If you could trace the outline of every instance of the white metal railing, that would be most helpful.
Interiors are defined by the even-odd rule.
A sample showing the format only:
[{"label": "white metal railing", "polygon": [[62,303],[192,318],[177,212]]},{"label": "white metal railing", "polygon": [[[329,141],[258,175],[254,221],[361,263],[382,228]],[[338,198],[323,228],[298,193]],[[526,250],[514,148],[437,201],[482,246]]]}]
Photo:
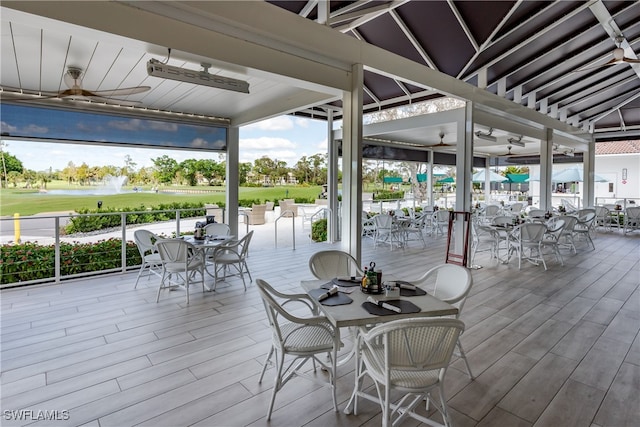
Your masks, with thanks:
[{"label": "white metal railing", "polygon": [[276,218],[274,226],[275,238],[275,246],[277,249],[278,235],[278,222],[283,218],[292,218],[292,238],[293,248],[295,251],[295,214],[293,210],[286,210],[280,213],[280,217]]},{"label": "white metal railing", "polygon": [[[2,260],[3,266],[0,270],[0,277],[18,277],[18,273],[10,272],[10,265],[4,262],[14,262],[15,255],[12,251],[12,246],[16,246],[16,250],[21,250],[25,246],[23,259],[17,262],[34,264],[30,268],[51,268],[45,265],[47,260],[34,259],[34,252],[45,247],[53,247],[53,275],[31,280],[21,280],[8,283],[0,283],[0,288],[11,286],[53,282],[58,284],[64,279],[75,278],[110,272],[125,272],[130,269],[139,268],[139,265],[127,266],[127,249],[131,250],[133,239],[133,225],[155,227],[160,235],[179,235],[183,222],[190,221],[186,227],[193,228],[196,222],[202,219],[199,215],[182,219],[181,212],[203,210],[198,208],[188,209],[120,212],[110,212],[86,214],[41,215],[18,217],[0,217],[0,242],[3,246]],[[72,249],[76,245],[97,243],[109,239],[121,239],[117,249],[120,254],[111,253],[115,257],[120,257],[120,267],[69,274],[63,274],[63,263],[69,263],[72,257],[67,258],[60,248],[69,244]],[[66,235],[64,227],[74,218],[106,217],[104,216],[119,216],[119,226],[97,232],[89,232]],[[146,224],[129,223],[127,219],[131,215],[167,213],[168,220]]]}]

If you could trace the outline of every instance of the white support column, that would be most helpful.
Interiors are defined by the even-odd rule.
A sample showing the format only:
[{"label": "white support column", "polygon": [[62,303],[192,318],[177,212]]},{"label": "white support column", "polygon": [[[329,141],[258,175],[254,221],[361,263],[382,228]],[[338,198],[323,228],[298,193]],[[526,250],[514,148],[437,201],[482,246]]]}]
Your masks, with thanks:
[{"label": "white support column", "polygon": [[513,91],[513,101],[519,104],[522,102],[522,87],[523,86],[519,85],[515,87]]},{"label": "white support column", "polygon": [[329,109],[327,112],[327,124],[328,146],[328,179],[327,183],[328,193],[328,206],[331,211],[331,216],[328,222],[328,237],[331,242],[340,240],[339,231],[338,192],[338,150],[337,143],[333,136],[333,110]]},{"label": "white support column", "polygon": [[226,205],[227,223],[231,230],[231,234],[238,236],[238,210],[239,188],[239,127],[230,127],[228,130],[226,162]]},{"label": "white support column", "polygon": [[595,157],[595,141],[593,138],[589,143],[589,148],[587,152],[583,154],[583,194],[582,207],[586,208],[589,207],[593,207],[595,203],[595,183],[594,179]]},{"label": "white support column", "polygon": [[473,102],[467,102],[465,108],[465,119],[458,122],[457,126],[458,142],[456,148],[456,211],[471,212],[472,204],[472,178],[473,156],[473,128],[474,124],[473,117]]},{"label": "white support column", "polygon": [[490,177],[491,173],[490,166],[490,157],[485,158],[485,184],[484,188],[485,188],[484,192],[485,198],[485,204],[489,204],[491,191],[491,184]]},{"label": "white support column", "polygon": [[552,182],[553,150],[553,130],[547,127],[546,132],[546,140],[541,141],[540,148],[540,209],[545,210],[552,210],[552,190],[551,186]]},{"label": "white support column", "polygon": [[540,100],[540,107],[539,112],[543,114],[548,114],[548,98],[543,98],[545,99]]},{"label": "white support column", "polygon": [[503,97],[505,97],[506,93],[506,78],[502,78],[498,80],[497,89],[497,95]]},{"label": "white support column", "polygon": [[535,109],[536,102],[537,100],[536,94],[537,93],[533,92],[529,94],[527,98],[527,107],[531,109]]},{"label": "white support column", "polygon": [[427,192],[426,192],[428,199],[428,203],[431,207],[435,206],[434,201],[433,186],[434,182],[433,179],[433,169],[434,155],[433,151],[429,151],[428,154],[427,168],[426,172],[427,180]]},{"label": "white support column", "polygon": [[482,89],[486,89],[488,80],[487,79],[487,70],[488,69],[484,68],[479,70],[478,71],[477,75],[478,87]]},{"label": "white support column", "polygon": [[343,95],[343,137],[342,156],[343,160],[342,189],[343,194],[342,201],[342,219],[341,230],[342,242],[341,246],[343,250],[351,254],[361,265],[361,254],[362,180],[362,139],[363,131],[362,126],[363,78],[364,74],[362,64],[354,64],[351,71],[351,90]]}]

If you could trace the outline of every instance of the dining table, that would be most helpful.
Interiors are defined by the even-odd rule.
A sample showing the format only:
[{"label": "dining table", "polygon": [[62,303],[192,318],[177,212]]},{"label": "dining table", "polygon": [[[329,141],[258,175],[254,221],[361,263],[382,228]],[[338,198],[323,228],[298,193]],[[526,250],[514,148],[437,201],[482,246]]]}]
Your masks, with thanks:
[{"label": "dining table", "polygon": [[215,261],[209,258],[209,252],[223,244],[235,238],[235,235],[208,235],[201,239],[196,239],[192,236],[185,236],[184,240],[190,243],[198,250],[202,251],[205,262],[205,272],[214,279],[214,287],[205,286],[210,292],[215,288],[215,274],[209,271],[209,267],[212,266],[215,270]]},{"label": "dining table", "polygon": [[[339,332],[341,328],[352,327],[356,335],[360,333],[361,328],[367,328],[395,320],[418,317],[455,316],[458,312],[458,308],[435,297],[417,287],[418,291],[407,291],[403,294],[416,294],[411,296],[401,296],[386,297],[382,294],[373,295],[363,292],[355,280],[346,281],[335,279],[329,280],[305,280],[300,283],[306,293],[316,300],[321,299],[326,290],[336,286],[341,290],[334,295],[319,301],[318,306],[328,321],[334,325]],[[379,301],[403,308],[401,312],[375,308],[373,310],[381,314],[376,314],[364,308],[370,296]],[[358,349],[355,344],[347,354],[341,357],[337,362],[338,367],[344,365],[355,356]],[[384,283],[394,282],[398,284],[402,283],[412,285],[408,282],[400,281],[389,275]],[[344,410],[348,414],[354,402],[355,393],[351,397]],[[331,303],[332,298],[343,298],[348,297],[341,303],[337,304]],[[404,309],[407,302],[414,308],[406,311]],[[354,363],[358,363],[358,357]]]},{"label": "dining table", "polygon": [[[350,298],[352,302],[339,305],[325,305],[320,302],[319,306],[323,313],[332,324],[338,328],[363,326],[382,323],[412,317],[429,317],[455,315],[459,309],[429,294],[412,296],[386,297],[382,294],[376,295],[367,294],[360,290],[360,285],[345,288],[353,291],[343,294]],[[381,301],[408,301],[419,308],[419,312],[410,312],[390,313],[383,315],[372,314],[361,306],[366,302],[368,297],[373,297]],[[340,283],[340,281],[324,280],[302,280],[301,285],[306,293],[313,296],[315,290],[329,284]],[[395,280],[388,278],[387,283]]]}]

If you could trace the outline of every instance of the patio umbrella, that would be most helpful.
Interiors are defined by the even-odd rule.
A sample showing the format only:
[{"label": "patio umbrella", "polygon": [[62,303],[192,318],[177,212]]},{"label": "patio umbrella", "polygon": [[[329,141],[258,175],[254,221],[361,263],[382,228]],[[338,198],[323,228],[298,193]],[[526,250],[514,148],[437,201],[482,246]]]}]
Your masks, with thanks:
[{"label": "patio umbrella", "polygon": [[[553,174],[552,178],[552,182],[583,182],[583,172],[582,168],[577,167],[573,167],[563,170],[559,171]],[[594,182],[608,182],[608,180],[594,173]],[[536,181],[540,181],[539,173],[535,175],[531,176],[526,180],[527,182]]]},{"label": "patio umbrella", "polygon": [[[486,174],[485,176],[486,170],[481,170],[473,175],[472,180],[472,182],[478,183],[482,183],[485,182]],[[508,180],[508,178],[498,174],[492,171],[488,171],[490,172],[489,178],[490,182],[503,182]]]},{"label": "patio umbrella", "polygon": [[[553,174],[552,181],[560,183],[569,182],[583,182],[583,169],[578,167],[572,167],[558,172]],[[608,180],[594,173],[594,182],[608,182]]]},{"label": "patio umbrella", "polygon": [[441,179],[437,181],[436,180],[436,184],[440,184],[453,183],[455,182],[455,179],[452,177],[448,177]]}]

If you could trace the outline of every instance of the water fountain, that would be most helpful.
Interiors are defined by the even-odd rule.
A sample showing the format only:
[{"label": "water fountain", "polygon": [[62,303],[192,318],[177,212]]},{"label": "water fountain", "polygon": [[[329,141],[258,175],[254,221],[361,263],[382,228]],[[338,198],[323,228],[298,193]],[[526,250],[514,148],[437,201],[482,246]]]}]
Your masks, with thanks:
[{"label": "water fountain", "polygon": [[123,187],[126,183],[129,178],[126,176],[118,176],[106,175],[104,178],[104,189],[108,191],[108,193],[120,193]]}]

